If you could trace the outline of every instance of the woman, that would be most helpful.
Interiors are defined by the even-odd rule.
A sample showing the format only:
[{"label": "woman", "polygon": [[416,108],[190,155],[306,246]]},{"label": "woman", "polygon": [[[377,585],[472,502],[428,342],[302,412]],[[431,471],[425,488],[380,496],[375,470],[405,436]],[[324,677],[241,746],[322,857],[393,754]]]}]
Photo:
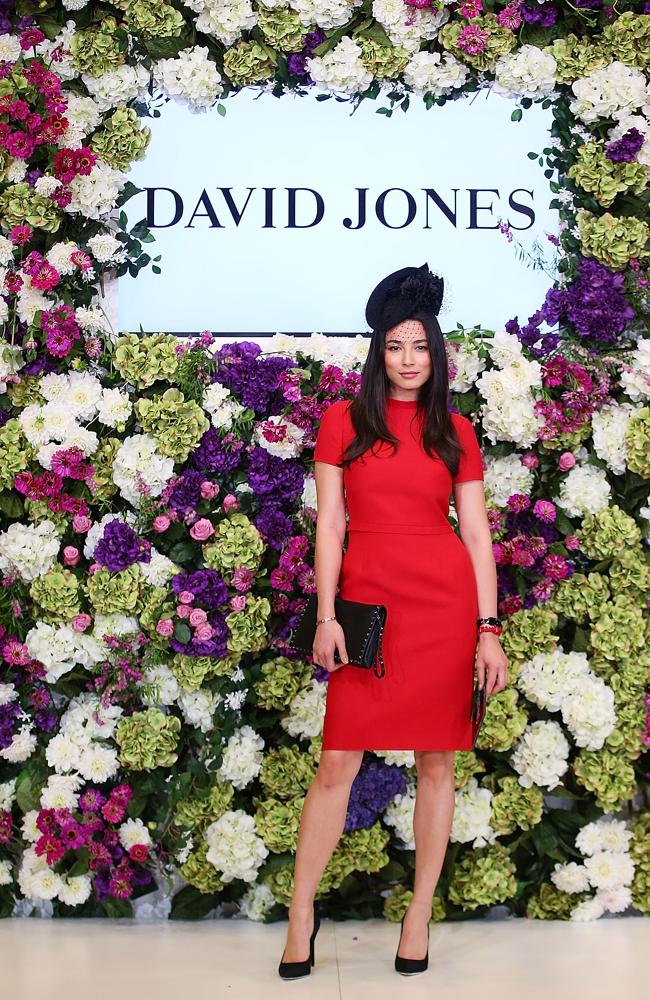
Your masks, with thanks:
[{"label": "woman", "polygon": [[[405,975],[425,970],[428,962],[428,929],[433,897],[446,851],[454,809],[454,753],[473,747],[471,712],[475,654],[478,679],[488,697],[506,687],[508,661],[499,641],[496,570],[484,500],[481,452],[470,420],[448,410],[448,371],[445,344],[437,319],[444,283],[424,266],[399,269],[380,282],[369,298],[365,317],[373,332],[357,399],[332,403],[323,414],[314,451],[318,511],[315,554],[318,611],[312,658],[329,672],[321,761],[303,804],[286,945],[278,971],[284,979],[309,974],[319,920],[314,901],[321,875],[343,831],[350,790],[366,750],[414,750],[418,788],[413,822],[416,856],[413,896],[403,922],[394,967]],[[341,598],[385,605],[388,613],[383,636],[384,678],[347,662],[344,631],[333,615],[337,584]],[[447,518],[452,491],[462,542]],[[342,552],[346,531],[346,500],[349,514],[347,550]]]}]

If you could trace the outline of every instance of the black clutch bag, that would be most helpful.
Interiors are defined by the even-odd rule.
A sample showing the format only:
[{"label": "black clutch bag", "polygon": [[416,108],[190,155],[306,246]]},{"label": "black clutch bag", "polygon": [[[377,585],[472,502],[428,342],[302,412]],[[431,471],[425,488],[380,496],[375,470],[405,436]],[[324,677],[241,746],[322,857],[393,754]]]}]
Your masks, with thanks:
[{"label": "black clutch bag", "polygon": [[[387,616],[387,608],[383,605],[351,601],[337,596],[334,601],[336,618],[344,631],[346,649],[350,664],[363,668],[371,669],[379,679],[385,674],[382,645],[383,631]],[[288,643],[288,648],[305,656],[312,654],[316,628],[317,608],[317,594],[310,595],[302,612],[299,621],[291,633]],[[341,662],[336,649],[334,655],[335,664]]]},{"label": "black clutch bag", "polygon": [[[481,686],[476,675],[475,675],[472,701],[471,716],[473,727],[473,747],[475,747],[482,723],[485,716],[487,699],[486,694],[486,682]],[[478,643],[475,654],[475,665],[478,651]]]}]

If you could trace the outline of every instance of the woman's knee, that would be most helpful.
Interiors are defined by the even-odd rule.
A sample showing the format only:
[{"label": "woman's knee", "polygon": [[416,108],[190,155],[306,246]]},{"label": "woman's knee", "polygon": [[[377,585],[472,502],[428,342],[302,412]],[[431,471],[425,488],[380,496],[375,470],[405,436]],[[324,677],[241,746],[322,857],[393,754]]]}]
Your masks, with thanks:
[{"label": "woman's knee", "polygon": [[363,751],[340,750],[321,751],[319,764],[316,777],[321,784],[328,788],[339,786],[351,785],[359,770],[363,757]]},{"label": "woman's knee", "polygon": [[418,780],[423,779],[439,782],[453,778],[454,770],[455,751],[415,751],[415,761]]}]

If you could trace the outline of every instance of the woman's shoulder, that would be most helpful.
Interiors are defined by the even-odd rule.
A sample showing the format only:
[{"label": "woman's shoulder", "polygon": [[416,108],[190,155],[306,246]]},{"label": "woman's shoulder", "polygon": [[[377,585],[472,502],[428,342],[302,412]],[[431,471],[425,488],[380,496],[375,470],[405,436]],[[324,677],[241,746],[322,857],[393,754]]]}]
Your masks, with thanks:
[{"label": "woman's shoulder", "polygon": [[332,418],[343,419],[348,415],[352,400],[340,399],[327,404],[321,416],[321,421],[325,416],[327,414],[331,414]]}]

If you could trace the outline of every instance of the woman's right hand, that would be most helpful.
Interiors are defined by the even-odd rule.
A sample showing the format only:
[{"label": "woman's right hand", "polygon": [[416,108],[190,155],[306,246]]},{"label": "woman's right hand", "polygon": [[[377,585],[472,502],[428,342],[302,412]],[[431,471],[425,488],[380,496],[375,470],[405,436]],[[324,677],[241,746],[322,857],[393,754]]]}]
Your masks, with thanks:
[{"label": "woman's right hand", "polygon": [[[345,638],[342,626],[338,621],[331,620],[317,624],[312,650],[314,662],[322,666],[329,672],[333,672],[348,662],[347,652],[345,646]],[[334,654],[336,648],[342,663],[334,663]]]}]

